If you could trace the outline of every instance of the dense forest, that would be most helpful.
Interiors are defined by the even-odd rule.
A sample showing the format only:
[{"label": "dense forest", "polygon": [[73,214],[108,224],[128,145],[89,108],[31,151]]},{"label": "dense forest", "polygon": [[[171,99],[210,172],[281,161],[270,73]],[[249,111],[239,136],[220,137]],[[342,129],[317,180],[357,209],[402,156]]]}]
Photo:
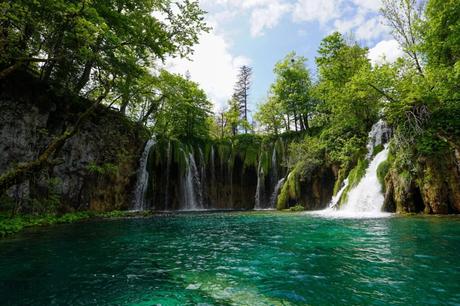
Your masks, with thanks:
[{"label": "dense forest", "polygon": [[[366,143],[372,126],[381,119],[392,129],[389,158],[379,166],[378,173],[385,195],[385,206],[389,211],[437,213],[460,212],[459,172],[460,168],[460,2],[432,0],[422,4],[414,0],[384,0],[381,12],[405,54],[394,63],[372,64],[368,58],[368,48],[355,41],[352,36],[336,32],[324,37],[317,51],[316,74],[309,70],[304,56],[290,52],[274,66],[275,80],[268,92],[266,100],[250,116],[251,67],[241,66],[233,96],[226,109],[215,113],[205,91],[187,75],[174,74],[164,69],[163,61],[169,57],[186,57],[191,54],[201,32],[210,31],[204,20],[205,13],[196,1],[86,1],[47,1],[1,1],[0,6],[0,75],[2,108],[7,109],[14,100],[27,100],[26,107],[33,108],[35,102],[46,108],[57,107],[39,101],[47,99],[58,105],[58,110],[70,114],[51,130],[49,123],[40,128],[40,141],[33,154],[24,159],[7,155],[8,145],[2,148],[8,162],[0,168],[0,207],[6,214],[70,212],[88,209],[106,211],[128,208],[129,195],[112,201],[124,204],[91,206],[73,205],[72,210],[57,190],[62,190],[52,171],[61,163],[59,154],[83,131],[92,133],[88,123],[98,121],[98,131],[108,131],[116,139],[127,138],[124,144],[128,149],[115,145],[105,157],[87,161],[83,168],[96,179],[108,178],[107,185],[123,182],[116,194],[131,194],[137,161],[148,138],[166,139],[180,143],[177,150],[204,144],[215,144],[241,155],[244,163],[260,168],[261,155],[272,156],[261,148],[284,147],[276,152],[283,157],[278,162],[287,178],[276,205],[281,210],[299,202],[297,184],[306,184],[319,172],[330,168],[334,176],[334,195],[348,176],[350,188],[358,183],[368,164]],[[15,193],[16,187],[33,180],[42,182],[29,190],[26,196]],[[131,180],[123,181],[123,172],[128,170]],[[208,145],[204,155],[209,156],[212,151]],[[122,123],[113,126],[114,120]]]}]

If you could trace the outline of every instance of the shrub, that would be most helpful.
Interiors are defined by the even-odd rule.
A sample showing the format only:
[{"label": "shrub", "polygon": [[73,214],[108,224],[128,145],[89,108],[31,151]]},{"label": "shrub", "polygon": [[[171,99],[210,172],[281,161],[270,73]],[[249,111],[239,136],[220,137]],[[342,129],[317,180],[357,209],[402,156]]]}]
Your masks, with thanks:
[{"label": "shrub", "polygon": [[296,204],[296,205],[290,208],[289,211],[294,212],[300,212],[305,210],[303,206],[299,204]]}]

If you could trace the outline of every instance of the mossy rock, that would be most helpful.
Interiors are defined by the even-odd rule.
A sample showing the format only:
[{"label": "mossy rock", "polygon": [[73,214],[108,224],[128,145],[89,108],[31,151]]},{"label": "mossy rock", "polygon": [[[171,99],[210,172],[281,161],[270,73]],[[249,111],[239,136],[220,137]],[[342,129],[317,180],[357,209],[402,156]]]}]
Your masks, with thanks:
[{"label": "mossy rock", "polygon": [[385,178],[389,171],[390,167],[390,163],[386,160],[379,164],[378,168],[377,169],[377,176],[380,183],[382,187],[382,191],[385,192]]},{"label": "mossy rock", "polygon": [[290,208],[289,207],[289,211],[294,212],[301,212],[305,210],[305,209],[302,205],[298,204],[296,204],[296,205]]}]

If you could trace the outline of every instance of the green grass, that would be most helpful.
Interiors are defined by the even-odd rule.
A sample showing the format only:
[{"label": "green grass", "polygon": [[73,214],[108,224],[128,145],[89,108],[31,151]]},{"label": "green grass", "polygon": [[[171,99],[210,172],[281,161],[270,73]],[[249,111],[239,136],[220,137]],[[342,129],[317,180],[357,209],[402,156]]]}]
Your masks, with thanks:
[{"label": "green grass", "polygon": [[31,215],[19,215],[11,217],[9,214],[4,213],[0,213],[0,237],[4,237],[18,232],[26,228],[44,226],[66,223],[72,223],[92,219],[99,219],[118,218],[131,217],[141,215],[145,216],[150,214],[150,212],[142,212],[116,211],[99,213],[95,212],[84,211],[82,212],[67,213],[62,215],[51,214]]}]

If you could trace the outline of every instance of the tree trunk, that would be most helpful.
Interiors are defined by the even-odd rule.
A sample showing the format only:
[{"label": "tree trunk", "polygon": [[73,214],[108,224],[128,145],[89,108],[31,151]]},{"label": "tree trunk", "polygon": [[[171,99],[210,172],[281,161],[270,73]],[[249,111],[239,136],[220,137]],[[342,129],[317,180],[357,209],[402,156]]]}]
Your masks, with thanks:
[{"label": "tree trunk", "polygon": [[298,119],[296,111],[294,109],[294,119],[295,127],[295,131],[298,132],[298,124],[297,126]]},{"label": "tree trunk", "polygon": [[139,121],[140,122],[144,124],[146,123],[150,115],[157,110],[159,105],[165,98],[165,96],[161,96],[160,98],[152,102],[151,105],[148,110],[144,115]]},{"label": "tree trunk", "polygon": [[74,90],[76,94],[79,94],[80,92],[88,82],[90,77],[91,71],[94,64],[94,60],[90,60],[86,62],[84,70],[76,85]]}]

